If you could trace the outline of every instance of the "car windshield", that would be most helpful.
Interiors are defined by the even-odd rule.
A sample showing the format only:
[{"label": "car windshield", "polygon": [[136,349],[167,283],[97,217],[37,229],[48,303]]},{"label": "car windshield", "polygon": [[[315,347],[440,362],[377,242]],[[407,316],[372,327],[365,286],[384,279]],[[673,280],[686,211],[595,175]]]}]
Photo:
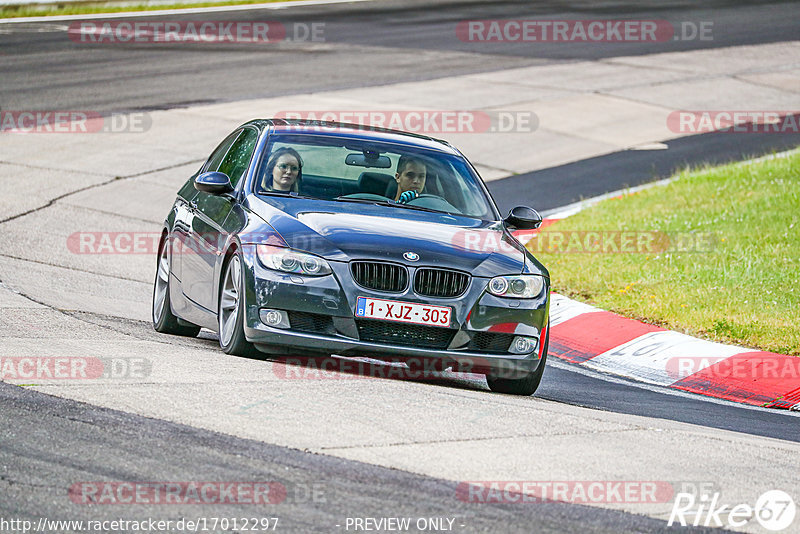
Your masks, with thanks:
[{"label": "car windshield", "polygon": [[494,211],[474,172],[462,157],[414,147],[370,140],[303,134],[273,134],[258,167],[254,188],[255,194],[307,197],[330,201],[373,203],[399,209],[414,209],[447,213],[489,220],[495,219]]}]

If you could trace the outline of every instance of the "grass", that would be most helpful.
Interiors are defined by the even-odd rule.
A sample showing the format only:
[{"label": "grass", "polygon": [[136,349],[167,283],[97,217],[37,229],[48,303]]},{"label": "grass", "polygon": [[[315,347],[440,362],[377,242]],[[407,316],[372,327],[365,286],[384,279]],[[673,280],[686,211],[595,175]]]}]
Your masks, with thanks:
[{"label": "grass", "polygon": [[[800,356],[800,150],[788,156],[747,164],[737,164],[683,171],[671,183],[605,201],[545,228],[527,247],[550,269],[554,291],[610,311],[711,340]],[[601,230],[602,243],[588,231]],[[613,252],[624,245],[628,253]],[[587,247],[600,252],[586,252]]]},{"label": "grass", "polygon": [[112,13],[177,9],[238,5],[246,5],[281,2],[286,0],[237,0],[235,1],[216,1],[189,3],[117,5],[113,3],[99,2],[51,4],[23,5],[9,5],[0,7],[0,18],[31,17],[69,15],[78,15],[102,13]]}]

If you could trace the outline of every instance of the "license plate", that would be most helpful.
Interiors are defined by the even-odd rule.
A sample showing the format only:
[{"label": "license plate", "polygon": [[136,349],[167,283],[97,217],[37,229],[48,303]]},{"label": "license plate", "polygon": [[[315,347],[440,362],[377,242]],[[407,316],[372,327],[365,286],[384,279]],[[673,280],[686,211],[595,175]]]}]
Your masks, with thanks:
[{"label": "license plate", "polygon": [[355,313],[356,317],[400,322],[442,327],[449,327],[452,310],[450,307],[421,304],[365,297],[358,297]]}]

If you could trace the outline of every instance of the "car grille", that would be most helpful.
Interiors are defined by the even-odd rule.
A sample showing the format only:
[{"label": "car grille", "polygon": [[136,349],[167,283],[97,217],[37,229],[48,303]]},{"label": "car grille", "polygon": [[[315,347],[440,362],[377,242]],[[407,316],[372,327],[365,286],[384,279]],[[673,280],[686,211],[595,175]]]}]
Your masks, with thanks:
[{"label": "car grille", "polygon": [[466,290],[469,284],[470,276],[463,273],[430,268],[421,268],[416,271],[414,283],[414,291],[418,294],[433,297],[456,297],[462,295]]},{"label": "car grille", "polygon": [[515,336],[513,334],[484,332],[475,332],[467,349],[474,352],[499,353],[507,353],[510,346]]},{"label": "car grille", "polygon": [[360,339],[364,341],[425,348],[446,349],[449,345],[456,331],[455,329],[440,328],[409,324],[395,323],[366,319],[355,319]]},{"label": "car grille", "polygon": [[351,263],[351,272],[357,284],[366,288],[380,291],[393,292],[401,292],[405,290],[408,284],[408,275],[405,266],[386,263],[368,262],[359,261]]},{"label": "car grille", "polygon": [[336,333],[333,324],[331,316],[304,312],[292,311],[288,311],[291,330],[303,332],[328,334],[332,335]]}]

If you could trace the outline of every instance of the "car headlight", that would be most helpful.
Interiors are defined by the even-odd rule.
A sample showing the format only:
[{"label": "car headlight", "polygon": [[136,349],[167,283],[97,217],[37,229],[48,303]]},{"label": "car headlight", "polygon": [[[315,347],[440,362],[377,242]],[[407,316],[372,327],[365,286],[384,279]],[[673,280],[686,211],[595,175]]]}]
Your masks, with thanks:
[{"label": "car headlight", "polygon": [[267,268],[289,273],[315,276],[329,275],[332,271],[327,261],[320,257],[287,248],[261,244],[263,245],[257,245],[257,255],[261,263]]},{"label": "car headlight", "polygon": [[536,275],[519,275],[517,276],[500,276],[492,278],[488,285],[488,292],[496,296],[515,298],[534,298],[540,294],[544,286],[544,281],[542,276]]}]

